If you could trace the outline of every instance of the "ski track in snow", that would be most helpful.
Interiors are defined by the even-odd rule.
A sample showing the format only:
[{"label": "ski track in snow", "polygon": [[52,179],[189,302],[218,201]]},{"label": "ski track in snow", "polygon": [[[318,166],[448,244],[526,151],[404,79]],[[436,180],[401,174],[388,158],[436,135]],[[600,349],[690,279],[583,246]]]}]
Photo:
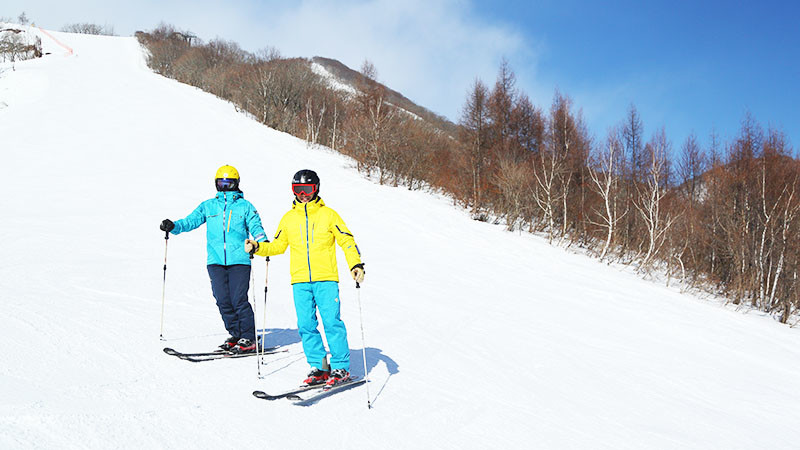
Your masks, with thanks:
[{"label": "ski track in snow", "polygon": [[[72,57],[43,37],[52,54],[0,73],[0,150],[9,185],[0,201],[2,315],[0,321],[7,345],[0,358],[0,448],[232,448],[259,445],[269,448],[412,448],[775,449],[800,447],[800,333],[761,315],[738,313],[548,244],[539,237],[504,232],[501,227],[473,221],[444,197],[373,184],[356,173],[352,160],[324,149],[309,149],[301,140],[259,125],[212,95],[151,73],[136,39],[51,33],[75,51]],[[212,297],[205,267],[205,229],[169,238],[164,342],[159,340],[164,239],[157,227],[162,218],[180,219],[213,194],[213,173],[223,163],[239,168],[245,197],[257,207],[269,236],[291,203],[290,176],[301,168],[314,168],[321,176],[321,196],[346,220],[363,252],[367,275],[361,292],[373,410],[366,410],[366,388],[357,387],[305,408],[252,398],[253,389],[276,392],[295,386],[308,370],[296,332],[286,254],[271,258],[267,304],[269,339],[286,345],[290,352],[267,356],[259,380],[254,357],[194,364],[161,353],[162,346],[190,352],[212,349],[227,336]],[[356,292],[339,251],[343,319],[348,326],[353,374],[362,375],[363,364]],[[262,326],[264,261],[254,262],[256,321]],[[237,423],[244,432],[224,432]]]}]

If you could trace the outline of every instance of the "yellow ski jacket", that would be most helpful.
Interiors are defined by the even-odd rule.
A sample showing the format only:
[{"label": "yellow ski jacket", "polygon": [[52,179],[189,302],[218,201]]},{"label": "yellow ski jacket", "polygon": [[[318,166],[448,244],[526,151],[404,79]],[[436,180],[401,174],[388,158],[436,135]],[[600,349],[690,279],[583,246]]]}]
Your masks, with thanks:
[{"label": "yellow ski jacket", "polygon": [[352,235],[337,212],[325,205],[321,198],[317,198],[307,203],[293,202],[292,209],[285,214],[281,220],[272,242],[260,242],[255,254],[261,256],[271,256],[284,253],[287,247],[291,247],[290,259],[291,283],[322,281],[338,281],[338,274],[334,241],[342,248],[350,268],[361,262],[359,250]]}]

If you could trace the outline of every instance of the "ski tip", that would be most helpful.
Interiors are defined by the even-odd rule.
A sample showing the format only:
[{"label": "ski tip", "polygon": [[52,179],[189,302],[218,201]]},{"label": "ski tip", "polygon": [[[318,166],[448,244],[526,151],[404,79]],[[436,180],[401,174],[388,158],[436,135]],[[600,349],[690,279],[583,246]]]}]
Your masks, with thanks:
[{"label": "ski tip", "polygon": [[253,391],[253,396],[260,399],[269,400],[274,400],[280,397],[277,397],[273,395],[268,394],[262,391]]},{"label": "ski tip", "polygon": [[174,355],[178,353],[176,350],[166,347],[168,348],[163,348],[163,352],[170,355]]}]

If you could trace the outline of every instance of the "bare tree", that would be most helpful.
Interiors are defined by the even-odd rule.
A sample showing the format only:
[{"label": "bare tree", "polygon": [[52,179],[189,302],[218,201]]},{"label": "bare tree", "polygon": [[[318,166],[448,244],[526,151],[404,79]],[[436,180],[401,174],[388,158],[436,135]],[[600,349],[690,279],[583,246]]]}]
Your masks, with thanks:
[{"label": "bare tree", "polygon": [[797,220],[800,215],[800,202],[797,201],[796,192],[798,178],[795,176],[791,186],[787,199],[784,203],[783,218],[780,228],[780,254],[776,265],[775,274],[769,300],[770,309],[778,307],[778,303],[782,306],[781,323],[787,323],[794,310],[800,307],[800,305],[795,304],[793,308],[793,299],[796,303],[797,281],[797,270],[794,271],[794,275],[784,282],[791,287],[784,289],[783,295],[781,299],[776,299],[776,294],[778,290],[778,281],[780,280],[786,266],[787,254],[794,252],[793,259],[797,259],[797,248],[790,248],[788,238],[792,235],[791,230],[797,230],[798,225]]},{"label": "bare tree", "polygon": [[308,96],[320,89],[320,80],[313,73],[307,60],[301,59],[260,61],[252,66],[249,77],[244,88],[246,93],[241,101],[247,104],[247,109],[253,112],[259,121],[273,128],[290,133],[298,132],[306,112]]},{"label": "bare tree", "polygon": [[397,114],[397,109],[389,104],[385,87],[377,82],[377,72],[374,65],[368,60],[363,63],[360,77],[357,84],[358,93],[355,97],[353,103],[353,112],[350,118],[348,129],[354,140],[354,151],[359,164],[359,169],[364,171],[369,175],[373,169],[377,169],[379,183],[383,184],[393,178],[389,169],[397,159],[397,146],[398,132],[401,121]]},{"label": "bare tree", "polygon": [[490,122],[489,116],[488,91],[485,85],[479,80],[475,80],[467,97],[466,105],[462,111],[460,123],[462,127],[461,140],[463,152],[466,157],[472,183],[472,192],[471,199],[473,218],[479,217],[483,208],[482,193],[484,186],[485,175],[484,170],[488,163],[489,139],[488,135]]},{"label": "bare tree", "polygon": [[563,171],[564,161],[562,155],[552,146],[548,146],[533,157],[533,163],[534,167],[533,172],[536,182],[531,189],[532,196],[537,206],[542,212],[544,216],[543,221],[547,229],[549,243],[553,240],[556,227],[555,225],[556,207],[559,197],[557,189],[557,181],[559,173]]},{"label": "bare tree", "polygon": [[600,217],[601,223],[593,222],[593,223],[606,229],[606,237],[598,259],[604,260],[611,245],[617,223],[622,217],[618,211],[616,201],[619,177],[617,173],[619,164],[618,160],[621,152],[621,144],[618,138],[619,133],[613,129],[609,134],[604,147],[595,158],[595,167],[589,173],[595,191],[600,197],[602,201],[602,210],[595,209],[595,214]]},{"label": "bare tree", "polygon": [[305,140],[310,147],[318,144],[327,107],[324,99],[320,99],[315,103],[315,96],[309,96],[306,101],[305,114]]},{"label": "bare tree", "polygon": [[628,111],[627,117],[621,130],[625,153],[628,160],[629,176],[632,181],[637,181],[650,169],[646,167],[645,151],[643,141],[643,126],[641,118],[635,105],[631,104]]},{"label": "bare tree", "polygon": [[[644,167],[643,152],[643,123],[635,105],[631,104],[626,117],[620,129],[623,154],[622,158],[624,165],[620,168],[624,180],[623,189],[624,209],[631,209],[636,195],[636,186],[643,178]],[[629,252],[637,232],[637,215],[633,214],[627,216],[620,231],[622,232],[620,249],[622,254]]]},{"label": "bare tree", "polygon": [[[770,312],[775,306],[775,295],[782,272],[785,259],[786,234],[796,213],[793,204],[798,176],[789,171],[792,162],[787,154],[785,136],[772,129],[764,143],[759,165],[760,197],[759,220],[758,225],[761,229],[761,234],[757,259],[758,300],[759,308]],[[780,252],[780,257],[775,257],[776,252]]]},{"label": "bare tree", "polygon": [[205,90],[211,90],[209,85],[204,83],[206,71],[212,67],[201,48],[187,48],[171,65],[173,77],[180,82],[199,87]]},{"label": "bare tree", "polygon": [[512,137],[515,133],[514,112],[514,108],[517,102],[518,93],[515,87],[516,78],[507,61],[503,58],[494,87],[489,96],[488,103],[490,130],[493,145],[491,150],[494,157],[499,158],[516,152],[512,147]]},{"label": "bare tree", "polygon": [[61,28],[61,31],[65,32],[95,35],[103,35],[114,36],[114,26],[100,25],[89,23],[75,23],[66,25]]},{"label": "bare tree", "polygon": [[681,188],[689,199],[691,205],[693,206],[697,200],[698,194],[698,187],[700,183],[700,177],[706,170],[706,163],[704,154],[697,141],[696,135],[692,132],[687,138],[682,148],[681,156],[678,163],[678,174]]},{"label": "bare tree", "polygon": [[647,233],[646,239],[647,252],[641,260],[641,269],[647,269],[663,244],[665,234],[674,223],[677,217],[663,210],[663,200],[667,192],[664,182],[667,175],[665,171],[669,144],[662,128],[645,148],[650,163],[646,173],[645,181],[641,187],[637,184],[637,196],[633,204],[639,212],[644,223]]},{"label": "bare tree", "polygon": [[546,139],[546,121],[541,110],[533,105],[530,100],[525,94],[519,95],[512,111],[512,122],[514,126],[513,138],[515,142],[510,147],[511,152],[509,154],[513,159],[519,163],[523,162],[528,159],[531,155],[539,152],[544,147]]},{"label": "bare tree", "polygon": [[16,62],[42,56],[41,41],[40,37],[32,37],[28,35],[21,30],[15,29],[0,30],[0,55],[3,61],[9,60],[12,64],[12,70],[15,70]]},{"label": "bare tree", "polygon": [[282,59],[280,51],[276,48],[272,46],[268,46],[257,51],[256,54],[256,58],[260,61],[268,62],[270,61]]},{"label": "bare tree", "polygon": [[525,193],[529,191],[530,175],[528,166],[517,163],[513,157],[509,156],[504,156],[499,161],[499,170],[495,176],[495,183],[498,187],[502,195],[503,203],[502,213],[505,216],[507,229],[513,231],[518,220],[524,217],[525,201],[524,199]]}]

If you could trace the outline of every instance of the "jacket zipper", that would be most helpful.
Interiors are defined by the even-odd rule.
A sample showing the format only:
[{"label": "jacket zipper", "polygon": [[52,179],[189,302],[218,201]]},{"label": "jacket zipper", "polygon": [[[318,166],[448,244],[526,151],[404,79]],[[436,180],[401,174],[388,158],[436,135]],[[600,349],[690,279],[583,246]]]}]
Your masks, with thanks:
[{"label": "jacket zipper", "polygon": [[227,261],[226,238],[226,221],[225,214],[227,210],[227,197],[223,192],[223,198],[224,196],[225,200],[223,211],[223,249],[224,265],[228,266],[227,265]]},{"label": "jacket zipper", "polygon": [[309,282],[313,281],[312,280],[311,273],[310,256],[309,233],[308,220],[309,222],[307,207],[308,203],[304,204],[304,205],[306,221],[306,234],[307,254],[307,258],[309,274]]}]

